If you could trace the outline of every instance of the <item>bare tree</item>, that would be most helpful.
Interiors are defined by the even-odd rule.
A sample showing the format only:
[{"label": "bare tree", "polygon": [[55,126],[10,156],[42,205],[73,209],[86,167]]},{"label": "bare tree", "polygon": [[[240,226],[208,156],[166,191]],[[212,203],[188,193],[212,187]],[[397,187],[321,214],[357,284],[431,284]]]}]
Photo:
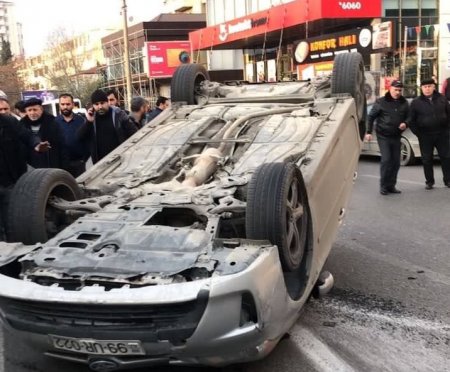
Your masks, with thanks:
[{"label": "bare tree", "polygon": [[99,87],[100,81],[98,74],[93,69],[95,70],[95,64],[88,72],[84,63],[89,51],[88,48],[88,42],[80,36],[69,35],[66,29],[62,28],[56,28],[49,36],[47,46],[47,65],[45,71],[45,76],[57,90],[70,93],[80,98],[84,104],[92,91]]}]

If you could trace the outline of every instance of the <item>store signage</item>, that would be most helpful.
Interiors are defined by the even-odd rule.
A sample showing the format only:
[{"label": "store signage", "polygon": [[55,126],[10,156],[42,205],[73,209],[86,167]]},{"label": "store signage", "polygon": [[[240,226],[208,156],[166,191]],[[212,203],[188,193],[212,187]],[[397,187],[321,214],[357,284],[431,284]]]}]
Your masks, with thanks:
[{"label": "store signage", "polygon": [[145,48],[147,53],[148,67],[148,73],[150,78],[166,78],[171,77],[179,65],[190,59],[185,56],[189,56],[191,50],[190,41],[165,41],[163,42],[146,42]]},{"label": "store signage", "polygon": [[219,39],[223,42],[227,41],[228,35],[234,34],[249,30],[266,24],[268,19],[265,16],[260,18],[254,19],[251,18],[245,19],[236,23],[220,24],[219,27]]},{"label": "store signage", "polygon": [[337,54],[351,52],[359,52],[363,54],[371,53],[372,49],[372,32],[370,28],[363,28],[339,33],[312,38],[299,42],[296,47],[294,55],[296,62],[301,64],[322,61],[333,60]]},{"label": "store signage", "polygon": [[382,13],[382,0],[360,0],[356,1],[350,0],[346,1],[334,0],[295,0],[284,4],[278,5],[265,10],[209,27],[191,32],[189,36],[192,46],[194,50],[205,49],[215,46],[219,47],[223,45],[230,47],[232,42],[245,40],[251,42],[247,39],[256,36],[266,35],[272,32],[276,32],[310,22],[322,19],[326,19],[369,18],[374,18],[381,17]]}]

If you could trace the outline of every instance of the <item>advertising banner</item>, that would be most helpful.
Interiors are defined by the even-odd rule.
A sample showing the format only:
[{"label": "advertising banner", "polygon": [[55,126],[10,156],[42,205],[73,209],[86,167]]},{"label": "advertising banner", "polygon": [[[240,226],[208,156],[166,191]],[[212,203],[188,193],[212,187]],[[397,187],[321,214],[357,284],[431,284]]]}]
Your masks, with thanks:
[{"label": "advertising banner", "polygon": [[34,90],[30,91],[21,91],[22,99],[26,101],[31,98],[35,98],[40,99],[44,102],[53,100],[57,98],[58,98],[57,92],[56,91],[44,90]]},{"label": "advertising banner", "polygon": [[149,78],[171,78],[175,70],[180,64],[188,62],[187,56],[190,54],[191,49],[189,41],[161,41],[156,42],[147,42],[146,47],[148,64]]}]

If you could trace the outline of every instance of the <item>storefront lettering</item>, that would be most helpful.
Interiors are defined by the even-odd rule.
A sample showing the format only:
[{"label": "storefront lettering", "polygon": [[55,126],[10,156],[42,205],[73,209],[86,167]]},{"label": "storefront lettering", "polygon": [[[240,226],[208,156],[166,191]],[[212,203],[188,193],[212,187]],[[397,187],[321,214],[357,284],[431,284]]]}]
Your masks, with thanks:
[{"label": "storefront lettering", "polygon": [[219,25],[219,38],[222,42],[226,41],[229,35],[249,30],[253,28],[261,26],[266,24],[268,19],[267,17],[264,17],[256,19],[246,19],[242,21],[235,24],[223,24]]},{"label": "storefront lettering", "polygon": [[353,35],[342,36],[338,38],[338,41],[339,47],[346,47],[354,45],[356,45],[357,42],[356,35],[353,34]]},{"label": "storefront lettering", "polygon": [[353,2],[349,1],[347,2],[339,2],[339,6],[344,10],[358,10],[362,9],[362,5],[361,2]]},{"label": "storefront lettering", "polygon": [[310,51],[313,52],[320,51],[324,51],[330,49],[335,49],[336,47],[336,39],[334,38],[324,40],[316,41],[310,43]]}]

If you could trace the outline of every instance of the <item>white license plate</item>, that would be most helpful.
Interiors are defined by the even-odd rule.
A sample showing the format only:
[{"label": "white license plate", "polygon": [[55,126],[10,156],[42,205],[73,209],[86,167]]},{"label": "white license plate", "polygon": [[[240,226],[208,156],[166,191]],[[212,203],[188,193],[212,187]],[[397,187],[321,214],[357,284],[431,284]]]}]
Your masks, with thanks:
[{"label": "white license plate", "polygon": [[103,340],[87,339],[73,338],[54,335],[49,335],[52,345],[57,349],[79,353],[99,355],[143,355],[145,354],[140,341],[128,340]]}]

